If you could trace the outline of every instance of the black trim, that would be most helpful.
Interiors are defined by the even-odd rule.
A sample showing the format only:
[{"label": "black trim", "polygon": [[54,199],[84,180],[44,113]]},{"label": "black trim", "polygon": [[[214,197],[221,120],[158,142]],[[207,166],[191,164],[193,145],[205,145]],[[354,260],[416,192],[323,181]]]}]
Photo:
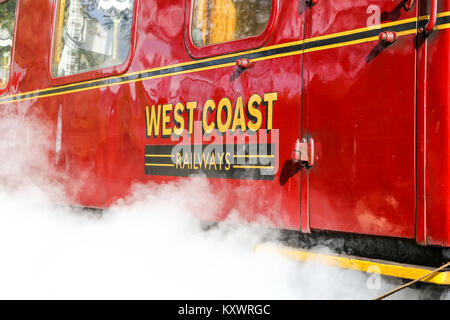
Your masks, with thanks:
[{"label": "black trim", "polygon": [[373,259],[378,259],[406,264],[434,267],[439,267],[449,260],[443,253],[444,248],[432,246],[422,246],[416,243],[415,239],[408,239],[369,235],[359,234],[354,234],[335,231],[312,230],[312,234],[306,234],[291,230],[281,230],[278,235],[278,239],[284,244],[290,247],[308,250],[319,247],[327,247],[337,254],[342,254]]},{"label": "black trim", "polygon": [[[218,145],[208,144],[206,145],[145,145],[145,175],[187,177],[201,174],[209,178],[237,179],[256,180],[274,180],[276,163],[275,144],[248,144]],[[272,158],[235,158],[235,156],[251,155],[272,155]],[[171,155],[171,157],[153,157],[148,155]],[[177,153],[180,157],[178,160],[178,165],[172,166],[177,163]],[[214,165],[210,162],[214,154]],[[235,166],[250,166],[246,168],[240,168]],[[147,166],[152,163],[155,166]],[[259,168],[251,168],[256,165]],[[222,154],[221,158],[217,155]],[[185,164],[186,159],[189,163]]]}]

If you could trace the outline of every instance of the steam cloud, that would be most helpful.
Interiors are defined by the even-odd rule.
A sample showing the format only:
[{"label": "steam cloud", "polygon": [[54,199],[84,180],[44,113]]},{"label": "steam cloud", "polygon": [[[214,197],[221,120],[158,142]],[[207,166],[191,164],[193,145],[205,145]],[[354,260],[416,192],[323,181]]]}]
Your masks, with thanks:
[{"label": "steam cloud", "polygon": [[[232,217],[218,227],[205,231],[195,216],[209,203],[221,203],[217,196],[209,192],[208,181],[204,179],[186,179],[175,183],[160,185],[151,183],[134,186],[130,196],[102,213],[85,211],[64,206],[64,194],[46,163],[46,151],[56,145],[48,142],[49,134],[36,121],[25,124],[21,117],[8,117],[0,120],[0,131],[2,138],[0,142],[0,299],[7,299],[367,299],[374,298],[402,283],[381,279],[377,289],[377,280],[365,274],[287,260],[280,257],[255,252],[253,248],[269,232],[253,224],[237,223]],[[423,293],[412,289],[406,289],[391,298],[410,299],[423,298]],[[445,294],[440,297],[448,299],[449,295]]]}]

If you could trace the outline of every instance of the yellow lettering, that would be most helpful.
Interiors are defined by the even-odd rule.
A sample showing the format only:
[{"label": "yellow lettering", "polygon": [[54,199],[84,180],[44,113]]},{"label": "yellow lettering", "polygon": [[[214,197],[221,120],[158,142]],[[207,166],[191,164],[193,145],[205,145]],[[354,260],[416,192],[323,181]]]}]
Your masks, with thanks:
[{"label": "yellow lettering", "polygon": [[204,169],[206,169],[209,159],[210,154],[208,153],[206,158],[205,160],[205,155],[206,154],[202,153],[202,162],[200,163],[200,167],[202,167],[204,163]]},{"label": "yellow lettering", "polygon": [[209,170],[211,170],[211,167],[213,163],[216,171],[217,169],[215,157],[215,153],[212,153],[211,156],[211,161],[209,166]]},{"label": "yellow lettering", "polygon": [[182,157],[180,153],[177,153],[176,158],[176,168],[179,169],[177,168],[182,165],[181,164]]},{"label": "yellow lettering", "polygon": [[185,108],[184,105],[181,103],[177,103],[174,109],[173,115],[174,119],[174,127],[173,131],[175,135],[179,136],[183,133],[185,125],[184,117],[181,115],[182,111],[183,113]]},{"label": "yellow lettering", "polygon": [[270,93],[264,94],[264,101],[267,102],[267,107],[266,116],[267,120],[266,127],[267,130],[272,130],[273,128],[273,110],[274,102],[277,101],[277,92],[273,92],[275,93]]},{"label": "yellow lettering", "polygon": [[229,157],[232,155],[230,153],[226,153],[225,159],[227,164],[225,167],[225,170],[228,170],[226,171],[230,170],[231,166],[231,164],[228,158]]},{"label": "yellow lettering", "polygon": [[172,128],[167,128],[167,125],[170,121],[170,116],[167,115],[167,112],[172,111],[172,104],[164,104],[162,108],[162,135],[165,136],[170,136],[172,133]]},{"label": "yellow lettering", "polygon": [[260,105],[262,101],[261,97],[257,94],[253,94],[250,98],[248,102],[248,108],[247,108],[250,120],[249,119],[248,125],[248,129],[253,131],[256,132],[260,129],[262,122],[262,114],[258,107],[254,107],[255,103],[259,106]]},{"label": "yellow lettering", "polygon": [[182,168],[183,170],[186,164],[189,170],[189,158],[188,153],[185,153],[184,157],[183,166]]},{"label": "yellow lettering", "polygon": [[240,95],[237,99],[234,114],[233,123],[231,131],[234,132],[236,131],[238,124],[240,127],[242,132],[246,132],[246,126],[244,112],[242,97]]},{"label": "yellow lettering", "polygon": [[160,123],[161,117],[160,119],[161,113],[161,105],[158,105],[157,117],[156,115],[155,106],[152,106],[151,110],[151,114],[149,116],[149,109],[147,105],[146,110],[146,116],[147,132],[147,136],[151,136],[153,131],[153,136],[158,136],[160,131]]},{"label": "yellow lettering", "polygon": [[187,102],[186,107],[189,113],[189,124],[188,126],[189,134],[192,134],[193,132],[194,113],[194,111],[197,107],[197,102]]},{"label": "yellow lettering", "polygon": [[[216,112],[217,127],[221,133],[226,133],[226,132],[229,128],[231,124],[232,118],[232,105],[230,99],[226,98],[222,98],[219,103],[217,113]],[[225,109],[226,122],[224,124],[222,121],[222,112]]]},{"label": "yellow lettering", "polygon": [[215,126],[215,124],[213,120],[209,125],[207,122],[208,114],[208,110],[210,109],[212,113],[216,107],[215,102],[211,99],[207,101],[206,102],[203,108],[203,117],[202,115],[203,130],[205,134],[210,134],[213,130]]},{"label": "yellow lettering", "polygon": [[219,170],[222,170],[223,159],[224,157],[224,153],[222,153],[220,157],[218,154],[218,157],[220,162],[219,163]]}]

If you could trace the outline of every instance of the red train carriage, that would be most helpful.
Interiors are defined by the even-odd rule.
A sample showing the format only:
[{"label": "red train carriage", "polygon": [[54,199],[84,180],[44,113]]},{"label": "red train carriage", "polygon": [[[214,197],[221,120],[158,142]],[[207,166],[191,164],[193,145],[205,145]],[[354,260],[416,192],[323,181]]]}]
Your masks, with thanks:
[{"label": "red train carriage", "polygon": [[202,217],[206,220],[220,221],[234,208],[246,219],[262,221],[276,228],[299,231],[303,234],[360,237],[364,243],[375,239],[405,243],[417,249],[450,247],[450,123],[449,110],[450,2],[442,0],[366,0],[358,1],[292,0],[146,0],[1,0],[0,5],[0,105],[22,113],[38,115],[51,127],[56,148],[51,156],[70,181],[79,181],[81,187],[70,191],[74,202],[80,206],[104,208],[126,195],[132,183],[154,181],[162,183],[197,175],[209,179],[210,185],[229,204],[219,215]]}]

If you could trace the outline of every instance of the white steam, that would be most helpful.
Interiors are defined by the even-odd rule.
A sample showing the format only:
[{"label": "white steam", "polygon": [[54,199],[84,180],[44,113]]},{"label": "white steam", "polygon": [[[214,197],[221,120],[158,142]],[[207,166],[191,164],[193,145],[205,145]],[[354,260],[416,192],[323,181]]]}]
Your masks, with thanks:
[{"label": "white steam", "polygon": [[[134,186],[130,196],[103,213],[78,210],[59,205],[64,199],[55,178],[47,168],[45,153],[52,144],[46,142],[49,136],[38,126],[27,125],[28,133],[16,128],[24,128],[23,119],[9,118],[0,121],[1,136],[0,149],[0,299],[372,299],[401,284],[397,281],[376,280],[365,274],[287,260],[277,256],[254,252],[253,247],[268,235],[268,231],[254,225],[238,223],[232,219],[208,231],[203,230],[195,216],[203,210],[220,210],[221,198],[209,192],[208,181],[203,179],[185,179],[175,183],[161,185],[151,184]],[[391,297],[413,299],[422,298],[417,290],[407,289]],[[211,203],[218,205],[211,209]]]}]

